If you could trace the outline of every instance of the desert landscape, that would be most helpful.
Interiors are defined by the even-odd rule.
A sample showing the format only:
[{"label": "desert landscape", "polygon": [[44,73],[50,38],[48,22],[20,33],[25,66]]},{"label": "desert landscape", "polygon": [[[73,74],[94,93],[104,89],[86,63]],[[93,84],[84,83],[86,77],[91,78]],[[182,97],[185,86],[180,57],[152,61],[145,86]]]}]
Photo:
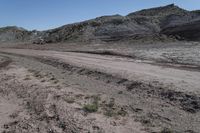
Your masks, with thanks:
[{"label": "desert landscape", "polygon": [[29,31],[25,29],[13,26],[0,28],[0,132],[5,133],[118,133],[200,133],[200,24],[200,11],[187,11],[173,4],[170,5],[143,10],[131,13],[126,16],[117,15],[109,16],[104,16],[78,23],[70,24],[54,29],[42,31]]}]

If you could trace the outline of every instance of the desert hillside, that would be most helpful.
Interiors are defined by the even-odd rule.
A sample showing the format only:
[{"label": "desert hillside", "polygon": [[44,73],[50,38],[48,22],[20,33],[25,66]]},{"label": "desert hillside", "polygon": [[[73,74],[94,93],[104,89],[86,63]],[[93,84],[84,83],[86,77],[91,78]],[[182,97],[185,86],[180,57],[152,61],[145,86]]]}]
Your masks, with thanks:
[{"label": "desert hillside", "polygon": [[65,25],[61,27],[54,29],[38,32],[40,31],[28,31],[22,28],[14,27],[5,27],[0,29],[0,42],[20,42],[43,43],[74,42],[114,42],[119,41],[125,39],[142,39],[149,38],[154,39],[156,38],[166,40],[170,38],[173,38],[181,40],[199,40],[199,28],[200,15],[199,11],[188,11],[181,8],[173,4],[166,6],[143,10],[131,13],[126,16],[117,15],[109,16],[104,16],[82,22],[71,24]]}]

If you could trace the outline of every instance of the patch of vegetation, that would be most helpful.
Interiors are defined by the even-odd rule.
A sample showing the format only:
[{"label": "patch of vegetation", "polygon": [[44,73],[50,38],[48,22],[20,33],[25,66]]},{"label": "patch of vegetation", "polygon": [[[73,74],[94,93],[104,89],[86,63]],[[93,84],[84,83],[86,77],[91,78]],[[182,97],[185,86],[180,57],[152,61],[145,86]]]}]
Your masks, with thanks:
[{"label": "patch of vegetation", "polygon": [[173,133],[173,131],[168,128],[164,128],[160,133]]},{"label": "patch of vegetation", "polygon": [[125,117],[127,113],[122,107],[117,113],[119,115]]},{"label": "patch of vegetation", "polygon": [[63,129],[64,131],[66,128],[66,123],[64,121],[60,121],[58,124],[59,128]]},{"label": "patch of vegetation", "polygon": [[87,112],[92,113],[93,112],[97,112],[98,110],[98,106],[95,104],[88,104],[84,106],[84,110]]},{"label": "patch of vegetation", "polygon": [[111,98],[109,104],[108,102],[108,107],[111,108],[113,108],[115,104],[115,99],[113,98]]},{"label": "patch of vegetation", "polygon": [[88,104],[84,105],[83,109],[87,112],[92,113],[93,112],[97,112],[99,107],[99,97],[95,96],[93,98],[93,102],[90,104]]},{"label": "patch of vegetation", "polygon": [[104,114],[104,115],[109,117],[113,117],[115,113],[114,112],[113,110],[109,109],[107,109],[105,113]]},{"label": "patch of vegetation", "polygon": [[112,117],[116,115],[114,106],[115,104],[115,99],[113,98],[111,98],[109,103],[107,104],[105,110],[107,111],[103,114],[109,117]]},{"label": "patch of vegetation", "polygon": [[130,91],[134,89],[134,88],[138,88],[141,87],[142,83],[141,82],[133,81],[132,83],[126,86],[127,90]]},{"label": "patch of vegetation", "polygon": [[105,110],[107,111],[103,114],[109,117],[121,116],[124,117],[128,114],[127,113],[124,109],[117,110],[119,109],[111,108],[113,109],[109,108]]},{"label": "patch of vegetation", "polygon": [[109,103],[105,105],[107,106],[104,108],[105,110],[104,116],[105,115],[109,117],[120,116],[124,116],[122,117],[126,116],[127,112],[122,108],[117,107],[115,104],[115,99],[113,98],[111,98]]}]

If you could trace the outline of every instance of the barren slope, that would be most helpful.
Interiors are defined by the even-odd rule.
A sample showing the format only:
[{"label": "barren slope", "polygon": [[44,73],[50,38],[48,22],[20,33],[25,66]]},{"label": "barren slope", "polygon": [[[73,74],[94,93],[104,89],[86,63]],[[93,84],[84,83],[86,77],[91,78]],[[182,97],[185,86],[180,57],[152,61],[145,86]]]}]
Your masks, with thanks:
[{"label": "barren slope", "polygon": [[65,25],[54,29],[43,31],[29,31],[21,28],[15,27],[8,27],[0,28],[0,43],[12,43],[16,42],[31,43],[41,44],[48,43],[73,42],[85,42],[89,43],[98,42],[117,42],[121,40],[129,41],[129,39],[135,39],[133,40],[143,41],[149,38],[154,41],[161,40],[169,41],[172,37],[173,39],[194,40],[199,40],[199,21],[200,14],[196,11],[188,11],[181,8],[173,4],[165,6],[147,9],[131,13],[126,16],[118,15],[104,16],[89,20],[81,22],[70,24]]}]

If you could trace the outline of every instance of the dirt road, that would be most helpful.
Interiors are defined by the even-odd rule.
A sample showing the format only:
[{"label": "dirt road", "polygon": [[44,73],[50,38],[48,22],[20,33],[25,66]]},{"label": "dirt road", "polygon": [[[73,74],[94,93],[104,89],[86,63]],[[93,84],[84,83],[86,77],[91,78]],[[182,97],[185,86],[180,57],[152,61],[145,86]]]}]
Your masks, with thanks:
[{"label": "dirt road", "polygon": [[114,75],[118,75],[122,78],[126,78],[132,80],[138,79],[140,81],[157,81],[162,82],[167,85],[173,84],[174,85],[179,88],[180,91],[200,92],[200,88],[199,90],[200,84],[200,73],[199,71],[183,70],[181,64],[179,67],[180,69],[172,67],[159,66],[150,64],[148,64],[152,62],[131,59],[125,58],[120,58],[112,56],[104,56],[92,54],[78,53],[67,52],[45,51],[35,50],[13,49],[6,49],[0,51],[11,53],[18,54],[26,56],[43,57],[48,57],[70,64],[77,66],[99,71]]},{"label": "dirt road", "polygon": [[[38,130],[45,133],[46,124],[50,122],[53,129],[49,128],[48,131],[61,132],[85,131],[98,132],[159,132],[167,128],[170,130],[178,132],[196,132],[200,131],[200,87],[200,71],[187,66],[179,65],[171,65],[169,66],[159,65],[154,62],[120,57],[81,53],[65,52],[16,49],[1,49],[0,52],[2,57],[8,58],[12,60],[11,68],[1,70],[2,80],[1,78],[2,93],[5,93],[5,86],[21,100],[26,102],[24,106],[30,105],[29,109],[25,109],[28,113],[30,110],[33,114],[27,113],[19,117],[16,125],[8,125],[8,131],[13,130],[22,130],[19,125],[25,125],[21,117],[29,115],[28,124],[33,126],[23,130],[31,132]],[[98,94],[99,110],[95,113],[85,114],[84,105],[93,101]],[[29,88],[28,90],[20,89],[15,90],[16,86],[21,86]],[[4,79],[14,75],[14,81]],[[61,113],[64,109],[67,113],[65,114]],[[38,120],[41,125],[35,124]],[[63,98],[65,101],[58,101]],[[73,115],[69,114],[74,111]],[[22,91],[24,95],[21,95]],[[85,121],[83,124],[81,121]],[[45,116],[40,114],[45,114]]]}]

